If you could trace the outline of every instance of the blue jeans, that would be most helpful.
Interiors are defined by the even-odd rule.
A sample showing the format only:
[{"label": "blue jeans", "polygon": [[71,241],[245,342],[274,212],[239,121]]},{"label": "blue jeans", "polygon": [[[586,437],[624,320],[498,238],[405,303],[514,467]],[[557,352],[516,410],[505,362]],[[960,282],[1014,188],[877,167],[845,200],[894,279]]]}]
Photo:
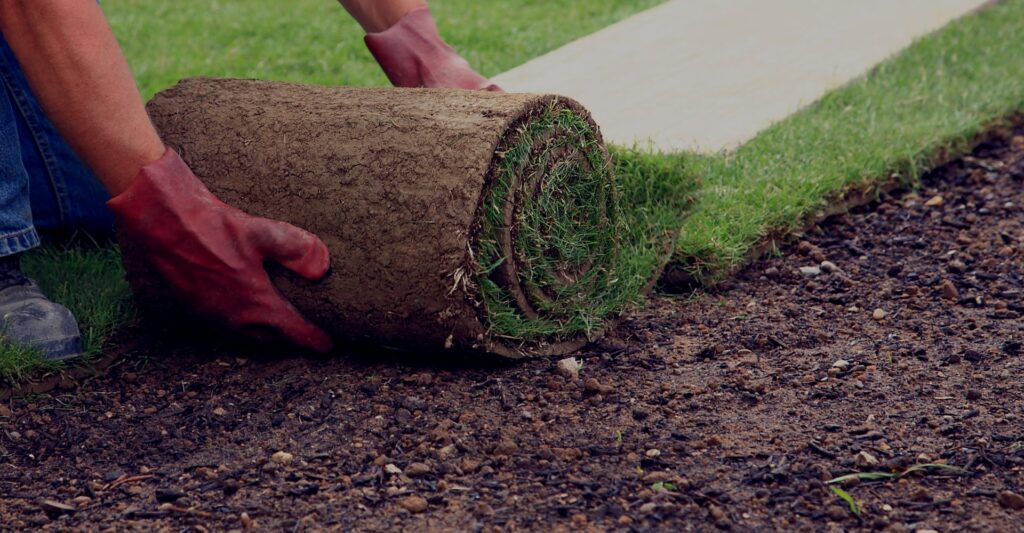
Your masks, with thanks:
[{"label": "blue jeans", "polygon": [[38,230],[64,232],[82,230],[98,235],[109,234],[113,228],[113,219],[105,204],[110,196],[92,172],[75,153],[48,119],[34,96],[14,55],[4,39],[0,35],[0,257],[21,252],[39,245],[40,240]]}]

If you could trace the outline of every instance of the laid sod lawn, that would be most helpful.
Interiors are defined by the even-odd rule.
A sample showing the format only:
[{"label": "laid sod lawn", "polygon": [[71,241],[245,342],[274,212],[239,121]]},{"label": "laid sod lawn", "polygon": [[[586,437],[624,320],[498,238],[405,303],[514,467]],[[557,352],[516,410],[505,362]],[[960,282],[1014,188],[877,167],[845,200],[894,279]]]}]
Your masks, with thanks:
[{"label": "laid sod lawn", "polygon": [[831,93],[810,107],[770,127],[731,154],[693,159],[689,168],[703,178],[700,198],[683,228],[673,267],[688,274],[687,278],[701,285],[718,282],[748,262],[751,252],[768,240],[800,229],[806,220],[848,188],[863,189],[894,179],[911,183],[934,164],[933,158],[945,151],[953,155],[965,152],[969,140],[995,121],[1024,111],[1024,0],[1006,0],[1001,4],[955,22],[915,43],[902,53],[872,70],[867,76]]},{"label": "laid sod lawn", "polygon": [[[896,179],[911,184],[941,153],[958,154],[967,149],[968,141],[991,124],[1024,111],[1024,0],[1007,0],[997,6],[957,21],[920,41],[860,79],[825,96],[821,101],[765,130],[734,153],[706,156],[689,154],[627,155],[631,163],[618,166],[624,183],[643,181],[639,171],[662,177],[664,184],[650,184],[646,194],[699,175],[703,184],[677,246],[674,268],[699,284],[716,283],[746,263],[765,242],[800,229],[808,219],[849,188],[867,189]],[[104,4],[126,49],[146,96],[186,75],[244,76],[334,84],[368,85],[385,83],[359,41],[359,33],[332,2],[307,0],[301,2],[237,1],[230,2],[106,0]],[[434,6],[446,35],[484,74],[491,75],[658,1],[636,2],[508,1],[482,8],[472,1],[435,0]],[[115,280],[108,286],[48,266],[63,258],[42,256],[31,270],[46,287],[66,287],[66,295],[84,293],[95,309],[122,309],[128,293]],[[39,367],[37,360],[0,351],[0,376],[12,378]],[[107,332],[129,313],[105,312],[79,317],[97,332]],[[101,265],[105,273],[120,273],[115,254],[91,251],[75,261]],[[92,345],[94,350],[102,349],[102,333]],[[567,29],[564,21],[577,21]]]}]

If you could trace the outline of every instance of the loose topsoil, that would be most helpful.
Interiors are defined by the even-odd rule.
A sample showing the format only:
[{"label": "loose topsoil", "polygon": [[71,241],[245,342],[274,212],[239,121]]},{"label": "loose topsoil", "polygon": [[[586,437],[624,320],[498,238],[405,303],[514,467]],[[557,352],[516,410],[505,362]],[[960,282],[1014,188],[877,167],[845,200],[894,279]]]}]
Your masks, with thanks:
[{"label": "loose topsoil", "polygon": [[[667,253],[636,266],[635,243],[619,242],[626,229],[608,153],[588,112],[571,99],[549,95],[497,94],[478,91],[334,88],[265,81],[190,78],[156,95],[147,107],[162,136],[221,200],[252,214],[289,222],[321,236],[332,253],[332,272],[317,284],[281,272],[274,278],[281,290],[304,314],[338,338],[410,348],[458,348],[493,352],[512,357],[569,353],[603,333],[606,323],[630,307],[667,260]],[[164,318],[168,298],[130,246],[125,246],[126,266],[141,301]],[[672,235],[649,236],[670,247]]]},{"label": "loose topsoil", "polygon": [[[342,530],[761,530],[1024,531],[1024,292],[1024,129],[1015,138],[983,144],[974,154],[931,173],[919,193],[883,198],[880,203],[828,221],[780,256],[752,265],[720,293],[653,301],[648,310],[628,320],[613,338],[582,350],[579,376],[565,377],[548,358],[510,364],[452,360],[431,363],[370,353],[315,359],[262,356],[176,340],[151,339],[149,348],[75,390],[10,401],[0,414],[0,528],[221,530],[253,526],[289,531]],[[964,470],[934,469],[891,479],[842,486],[858,504],[859,516],[823,482],[835,476],[860,471],[900,472],[918,463],[944,463]]]}]

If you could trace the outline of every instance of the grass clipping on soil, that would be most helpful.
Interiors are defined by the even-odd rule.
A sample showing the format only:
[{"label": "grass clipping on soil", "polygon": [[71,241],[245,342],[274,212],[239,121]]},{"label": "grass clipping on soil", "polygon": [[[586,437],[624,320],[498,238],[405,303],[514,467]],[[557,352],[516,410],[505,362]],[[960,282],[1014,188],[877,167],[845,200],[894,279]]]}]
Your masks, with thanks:
[{"label": "grass clipping on soil", "polygon": [[[470,91],[332,88],[246,80],[189,79],[155,96],[148,107],[160,133],[223,201],[256,215],[287,221],[321,236],[332,252],[332,273],[322,282],[310,283],[279,271],[273,275],[280,289],[300,310],[337,337],[405,348],[463,348],[515,357],[569,353],[601,335],[609,324],[637,303],[651,287],[671,253],[692,184],[675,163],[651,160],[627,151],[610,156],[590,115],[571,99],[541,95],[499,95]],[[160,309],[168,296],[127,245],[124,249],[130,280],[144,306]]]}]

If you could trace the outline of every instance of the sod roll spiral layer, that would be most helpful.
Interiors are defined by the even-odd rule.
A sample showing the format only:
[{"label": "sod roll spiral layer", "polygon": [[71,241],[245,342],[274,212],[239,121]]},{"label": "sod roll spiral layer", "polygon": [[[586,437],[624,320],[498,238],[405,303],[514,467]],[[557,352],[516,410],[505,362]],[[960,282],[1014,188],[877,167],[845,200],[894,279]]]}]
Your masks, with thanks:
[{"label": "sod roll spiral layer", "polygon": [[[445,90],[330,88],[273,82],[197,78],[185,80],[154,97],[147,107],[162,136],[221,200],[255,215],[287,221],[319,235],[331,250],[332,270],[326,279],[313,284],[272,266],[272,278],[282,292],[307,316],[337,337],[408,349],[462,348],[516,357],[568,353],[595,338],[645,291],[668,256],[679,220],[661,200],[624,213],[611,161],[595,124],[579,104],[563,97]],[[159,280],[125,248],[127,271],[143,308],[161,307],[168,301]],[[643,187],[626,193],[633,201],[652,192]]]}]

